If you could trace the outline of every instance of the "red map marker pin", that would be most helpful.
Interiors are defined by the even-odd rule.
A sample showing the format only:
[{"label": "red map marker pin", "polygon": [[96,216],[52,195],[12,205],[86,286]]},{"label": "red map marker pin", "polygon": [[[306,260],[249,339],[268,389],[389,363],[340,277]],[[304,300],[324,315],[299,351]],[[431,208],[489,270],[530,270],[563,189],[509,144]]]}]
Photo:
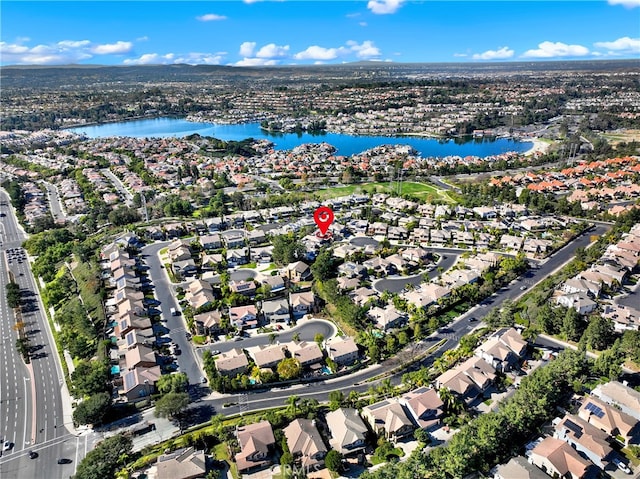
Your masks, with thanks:
[{"label": "red map marker pin", "polygon": [[330,226],[334,220],[334,214],[330,207],[325,206],[321,206],[315,210],[314,215],[314,220],[323,237],[327,232]]}]

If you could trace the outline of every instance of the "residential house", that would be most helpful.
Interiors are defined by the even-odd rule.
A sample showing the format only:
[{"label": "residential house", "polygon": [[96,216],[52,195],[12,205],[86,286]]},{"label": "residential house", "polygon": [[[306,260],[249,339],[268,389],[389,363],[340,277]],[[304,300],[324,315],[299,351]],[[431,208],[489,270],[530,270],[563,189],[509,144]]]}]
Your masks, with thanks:
[{"label": "residential house", "polygon": [[341,338],[337,337],[333,337],[326,341],[326,349],[328,357],[340,366],[347,366],[351,365],[359,359],[359,350],[353,338],[349,337],[345,337]]},{"label": "residential house", "polygon": [[640,310],[627,306],[613,303],[615,304],[605,304],[603,307],[602,317],[611,320],[614,325],[614,329],[619,333],[629,330],[637,331],[640,330]]},{"label": "residential house", "polygon": [[217,233],[213,234],[205,235],[199,237],[199,242],[204,250],[214,250],[222,248],[223,244],[220,235]]},{"label": "residential house", "polygon": [[639,420],[640,420],[640,393],[626,385],[617,381],[611,381],[607,383],[599,385],[592,391],[593,395],[605,402],[619,408],[623,412]]},{"label": "residential house", "polygon": [[590,424],[579,417],[574,415],[566,414],[555,426],[554,437],[565,441],[572,447],[587,457],[597,466],[603,470],[611,458],[613,451],[608,442],[609,435],[605,432]]},{"label": "residential house", "polygon": [[285,347],[279,344],[274,344],[272,345],[261,345],[250,348],[248,352],[254,361],[257,367],[262,368],[273,368],[277,366],[277,364],[285,358]]},{"label": "residential house", "polygon": [[194,275],[197,271],[197,267],[193,258],[189,258],[184,260],[176,261],[171,264],[171,268],[174,274],[180,278],[185,278]]},{"label": "residential house", "polygon": [[326,423],[331,435],[329,442],[332,448],[339,452],[344,456],[355,454],[364,450],[366,446],[366,440],[367,428],[355,409],[349,408],[340,408],[326,414]]},{"label": "residential house", "polygon": [[638,428],[640,421],[609,404],[594,397],[587,397],[584,401],[578,412],[578,416],[585,421],[608,434],[609,436],[622,438],[625,445],[629,444],[632,438],[637,436],[640,432]]},{"label": "residential house", "polygon": [[121,365],[121,370],[127,369],[128,370],[132,370],[139,367],[142,368],[150,368],[157,365],[157,361],[155,353],[151,347],[139,344],[134,347],[127,349],[124,355],[124,364]]},{"label": "residential house", "polygon": [[215,299],[212,285],[206,281],[200,280],[196,280],[191,282],[186,290],[184,299],[196,310],[202,307],[209,306]]},{"label": "residential house", "polygon": [[489,364],[479,357],[472,357],[455,367],[450,369],[436,378],[436,387],[439,389],[446,388],[455,394],[468,405],[472,403],[489,388],[495,378],[495,371]]},{"label": "residential house", "polygon": [[362,415],[375,433],[393,441],[406,437],[414,431],[415,427],[402,405],[397,399],[391,398],[366,406],[362,408]]},{"label": "residential house", "polygon": [[599,282],[593,282],[583,278],[580,274],[575,277],[567,280],[562,284],[561,289],[564,292],[568,294],[578,293],[596,298],[600,295],[601,286]]},{"label": "residential house", "polygon": [[244,306],[239,306],[230,308],[229,311],[230,323],[235,327],[239,329],[245,329],[254,328],[258,326],[257,315],[257,308],[253,305],[246,305]]},{"label": "residential house", "polygon": [[289,302],[284,298],[281,299],[275,299],[263,301],[261,309],[262,314],[266,322],[272,323],[285,321],[289,323],[290,319]]},{"label": "residential house", "polygon": [[527,343],[515,328],[509,328],[508,330],[504,330],[499,331],[493,336],[476,348],[475,355],[482,358],[496,370],[500,372],[505,372],[510,370],[518,364],[519,360],[523,358],[527,348]]},{"label": "residential house", "polygon": [[242,349],[236,348],[227,352],[221,353],[215,361],[216,368],[220,374],[226,376],[234,378],[239,374],[243,374],[247,371],[249,363],[247,358]]},{"label": "residential house", "polygon": [[245,235],[244,230],[228,230],[220,233],[222,240],[228,249],[234,249],[241,248],[245,246]]},{"label": "residential house", "polygon": [[161,376],[160,366],[149,367],[151,368],[139,367],[122,374],[122,388],[119,392],[126,397],[128,401],[133,402],[140,400],[151,395],[155,388],[155,384]]},{"label": "residential house", "polygon": [[394,328],[402,327],[408,320],[407,314],[399,311],[391,304],[388,304],[385,308],[375,307],[371,308],[368,312],[369,317],[372,318],[375,323],[377,328],[383,331],[387,331]]},{"label": "residential house", "polygon": [[321,468],[324,464],[324,459],[328,451],[316,426],[315,420],[303,419],[296,419],[283,429],[289,451],[293,455],[294,461],[307,470],[314,468]]},{"label": "residential house", "polygon": [[363,278],[367,273],[367,269],[365,266],[352,262],[346,262],[337,267],[339,274],[351,278]]},{"label": "residential house", "polygon": [[127,333],[135,329],[143,330],[151,328],[152,324],[149,318],[136,316],[133,312],[130,311],[118,317],[116,321],[116,325],[114,329],[114,333],[117,337],[124,338]]},{"label": "residential house", "polygon": [[360,286],[360,279],[353,277],[348,277],[342,276],[337,278],[338,289],[342,292],[353,290]]},{"label": "residential house", "polygon": [[402,257],[409,261],[416,263],[427,262],[430,258],[430,253],[426,249],[420,248],[408,248],[401,251],[400,253]]},{"label": "residential house", "polygon": [[204,451],[197,451],[192,447],[178,449],[178,450],[169,453],[160,455],[156,462],[156,479],[196,479],[206,477],[208,469],[207,465],[208,461]]},{"label": "residential house", "polygon": [[308,265],[301,261],[296,261],[298,262],[291,263],[286,267],[288,279],[292,282],[295,283],[303,281],[308,281],[311,277],[311,271]]},{"label": "residential house", "polygon": [[290,293],[290,302],[292,311],[295,316],[300,316],[309,313],[313,311],[315,306],[315,294],[311,291],[304,292]]},{"label": "residential house", "polygon": [[566,294],[558,296],[555,299],[556,303],[566,307],[575,309],[580,315],[585,315],[590,313],[596,309],[597,303],[587,296],[580,293],[575,293],[571,294]]},{"label": "residential house", "polygon": [[378,296],[377,292],[371,288],[365,287],[360,287],[350,293],[350,296],[353,301],[360,306],[364,306],[369,300]]},{"label": "residential house", "polygon": [[566,442],[556,438],[550,437],[546,437],[529,452],[529,462],[539,468],[552,477],[559,477],[567,479],[584,479],[587,475],[589,470],[592,465],[588,460],[584,458]]},{"label": "residential house", "polygon": [[249,261],[249,248],[238,248],[236,249],[228,249],[226,255],[227,264],[231,267],[234,267],[247,264]]},{"label": "residential house", "polygon": [[521,456],[517,456],[512,458],[505,464],[498,466],[492,479],[549,479],[549,476],[545,474],[542,470],[531,464],[527,460],[527,459]]},{"label": "residential house", "polygon": [[267,276],[262,280],[262,284],[268,286],[269,290],[271,294],[276,294],[281,292],[285,290],[285,283],[283,278],[279,274],[274,276]]},{"label": "residential house", "polygon": [[232,292],[246,296],[250,297],[255,296],[256,292],[256,288],[255,284],[252,280],[248,281],[240,280],[237,281],[233,280],[229,282],[229,287]]},{"label": "residential house", "polygon": [[499,245],[503,248],[509,250],[515,251],[519,251],[522,247],[523,243],[523,238],[518,236],[508,235],[510,234],[505,234],[501,236]]},{"label": "residential house", "polygon": [[248,241],[251,246],[256,246],[266,242],[266,236],[263,230],[259,229],[254,229],[246,233]]},{"label": "residential house", "polygon": [[222,331],[221,325],[222,319],[222,315],[220,311],[216,310],[217,311],[211,311],[198,314],[194,316],[194,322],[198,330],[198,334],[205,335],[216,335]]},{"label": "residential house", "polygon": [[271,465],[272,461],[271,457],[274,452],[275,446],[275,440],[272,428],[269,422],[265,420],[257,423],[237,427],[236,431],[236,435],[241,452],[235,455],[235,459],[238,470],[240,474],[253,472],[264,468]]},{"label": "residential house", "polygon": [[432,429],[440,425],[440,420],[444,413],[444,404],[435,389],[426,387],[420,387],[420,388],[410,391],[399,398],[399,402],[403,405],[416,426],[423,429],[428,430]]},{"label": "residential house", "polygon": [[287,348],[291,356],[299,361],[302,366],[306,367],[322,361],[324,357],[323,352],[316,342],[310,342],[302,341],[297,343],[293,342],[288,344]]}]

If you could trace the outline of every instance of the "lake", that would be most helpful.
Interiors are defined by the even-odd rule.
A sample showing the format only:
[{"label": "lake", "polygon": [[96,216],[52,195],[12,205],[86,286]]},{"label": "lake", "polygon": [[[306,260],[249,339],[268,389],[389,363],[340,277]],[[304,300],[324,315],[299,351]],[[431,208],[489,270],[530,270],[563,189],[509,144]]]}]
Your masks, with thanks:
[{"label": "lake", "polygon": [[83,133],[90,138],[123,137],[149,138],[182,137],[196,133],[226,141],[239,141],[249,138],[271,140],[275,145],[275,149],[288,150],[302,144],[326,142],[338,149],[337,154],[348,156],[385,144],[395,144],[410,145],[423,157],[469,156],[484,157],[501,154],[511,151],[521,153],[528,151],[533,145],[529,142],[521,142],[511,139],[476,138],[463,141],[459,140],[443,140],[430,138],[375,136],[353,136],[345,134],[329,133],[319,135],[288,133],[284,134],[267,132],[260,128],[259,123],[227,124],[197,123],[178,118],[157,118],[104,124],[68,129],[73,132]]}]

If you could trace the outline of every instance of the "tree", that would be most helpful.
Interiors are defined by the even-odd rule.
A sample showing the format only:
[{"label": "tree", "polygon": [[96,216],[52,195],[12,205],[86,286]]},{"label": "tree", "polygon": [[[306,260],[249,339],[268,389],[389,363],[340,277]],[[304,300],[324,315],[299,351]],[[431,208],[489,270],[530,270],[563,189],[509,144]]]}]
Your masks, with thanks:
[{"label": "tree", "polygon": [[278,363],[277,368],[277,372],[281,380],[285,380],[294,379],[300,376],[302,368],[301,367],[300,361],[294,358],[285,358]]},{"label": "tree", "polygon": [[325,466],[331,471],[335,473],[339,472],[342,468],[342,455],[337,451],[332,449],[325,455]]},{"label": "tree", "polygon": [[613,342],[614,330],[612,322],[608,319],[597,316],[592,318],[584,333],[583,339],[588,347],[595,350],[604,351]]},{"label": "tree", "polygon": [[329,392],[329,407],[332,412],[340,408],[345,399],[343,391],[338,390]]},{"label": "tree", "polygon": [[172,392],[176,393],[186,391],[189,383],[186,373],[176,373],[172,374],[168,374],[162,375],[156,383],[156,387],[159,393],[164,394]]},{"label": "tree", "polygon": [[79,362],[71,376],[74,394],[75,397],[91,396],[97,393],[108,391],[109,373],[108,364],[101,361],[89,361],[85,360]]},{"label": "tree", "polygon": [[272,239],[273,248],[272,255],[273,261],[277,264],[282,266],[299,260],[304,257],[306,250],[303,244],[298,240],[295,237],[291,232],[290,234],[277,236]]},{"label": "tree", "polygon": [[78,465],[74,479],[104,479],[114,477],[117,470],[124,464],[132,450],[132,443],[131,439],[121,434],[105,438],[91,451],[87,455]]},{"label": "tree", "polygon": [[316,333],[314,336],[314,343],[315,341],[322,350],[322,343],[324,342],[325,338],[321,333]]},{"label": "tree", "polygon": [[293,395],[288,397],[286,401],[287,405],[287,410],[293,415],[295,415],[297,411],[297,407],[299,399],[299,397],[295,395]]},{"label": "tree", "polygon": [[73,413],[73,421],[75,425],[87,424],[100,425],[111,405],[111,396],[106,392],[93,395],[84,401],[79,403]]},{"label": "tree", "polygon": [[183,393],[169,392],[155,402],[155,414],[157,417],[176,418],[179,414],[185,410],[189,403],[189,397],[188,393]]},{"label": "tree", "polygon": [[311,266],[311,270],[315,279],[323,281],[335,277],[336,271],[333,253],[330,249],[326,248],[322,249]]}]

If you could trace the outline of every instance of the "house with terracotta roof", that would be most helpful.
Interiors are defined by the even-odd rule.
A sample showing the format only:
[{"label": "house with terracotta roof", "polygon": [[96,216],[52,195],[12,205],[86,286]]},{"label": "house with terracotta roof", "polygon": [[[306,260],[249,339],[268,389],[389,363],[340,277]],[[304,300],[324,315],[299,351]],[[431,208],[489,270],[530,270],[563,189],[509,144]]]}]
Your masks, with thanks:
[{"label": "house with terracotta roof", "polygon": [[541,470],[527,461],[527,459],[521,456],[517,456],[509,460],[506,464],[499,465],[496,469],[493,479],[547,479],[550,477]]},{"label": "house with terracotta roof", "polygon": [[553,477],[560,477],[568,479],[584,479],[593,466],[590,461],[584,458],[565,441],[551,437],[547,437],[533,448],[529,453],[529,462],[541,469],[549,475]]},{"label": "house with terracotta roof", "polygon": [[239,374],[242,374],[247,371],[249,363],[247,358],[242,349],[236,348],[229,351],[221,353],[215,361],[216,368],[220,374],[230,377],[235,377]]},{"label": "house with terracotta roof", "polygon": [[603,431],[610,436],[623,438],[625,444],[628,445],[631,439],[640,435],[639,420],[604,402],[594,397],[588,396],[584,401],[578,412],[578,416],[585,421]]},{"label": "house with terracotta roof", "polygon": [[416,426],[425,430],[429,430],[439,426],[441,417],[444,413],[444,404],[435,389],[426,387],[421,387],[407,393],[400,397],[398,401],[403,405]]},{"label": "house with terracotta roof", "polygon": [[272,368],[285,358],[285,347],[278,344],[272,345],[260,345],[248,349],[248,352],[254,361],[257,367],[262,368]]},{"label": "house with terracotta roof", "polygon": [[192,447],[184,448],[165,454],[159,456],[156,463],[156,479],[198,479],[206,476],[208,469],[208,461],[207,457],[203,451],[197,451]]},{"label": "house with terracotta roof", "polygon": [[198,334],[210,335],[214,335],[222,331],[221,327],[222,319],[222,314],[219,310],[215,310],[198,314],[194,316],[194,322],[198,330]]},{"label": "house with terracotta roof", "polygon": [[347,408],[340,408],[326,414],[326,423],[331,435],[329,442],[332,448],[344,455],[354,454],[364,450],[366,446],[366,435],[368,430],[355,409]]},{"label": "house with terracotta roof", "polygon": [[597,466],[601,469],[605,468],[612,458],[613,450],[608,441],[609,435],[605,432],[575,415],[567,414],[562,419],[554,421],[555,425],[554,437],[562,440],[566,442],[573,448],[587,457]]},{"label": "house with terracotta roof", "polygon": [[394,441],[407,436],[413,432],[416,427],[408,415],[401,403],[395,398],[391,398],[363,407],[361,413],[363,418],[367,421],[371,428],[375,433],[388,439]]},{"label": "house with terracotta roof", "polygon": [[359,357],[359,350],[353,338],[349,337],[340,338],[338,337],[327,339],[326,344],[326,349],[328,357],[334,361],[338,366],[348,366],[356,362]]},{"label": "house with terracotta roof", "polygon": [[253,305],[246,305],[244,306],[240,306],[229,308],[229,313],[230,323],[237,328],[242,329],[253,328],[257,327],[258,322],[257,319],[257,308]]},{"label": "house with terracotta roof", "polygon": [[275,448],[275,440],[271,424],[267,420],[243,426],[237,427],[236,434],[241,451],[235,455],[235,459],[239,473],[248,473],[257,471],[267,467],[273,463],[272,458]]},{"label": "house with terracotta roof", "polygon": [[619,408],[623,412],[639,420],[640,420],[640,393],[626,385],[617,381],[612,381],[599,385],[592,391],[593,395],[605,402]]},{"label": "house with terracotta roof", "polygon": [[314,420],[304,419],[296,419],[282,430],[286,439],[288,448],[293,457],[295,462],[307,470],[324,466],[324,459],[328,451],[326,447]]},{"label": "house with terracotta roof", "polygon": [[297,343],[293,342],[287,344],[287,348],[291,356],[299,361],[302,366],[305,367],[321,362],[324,358],[323,353],[317,343],[313,342],[302,341]]}]

